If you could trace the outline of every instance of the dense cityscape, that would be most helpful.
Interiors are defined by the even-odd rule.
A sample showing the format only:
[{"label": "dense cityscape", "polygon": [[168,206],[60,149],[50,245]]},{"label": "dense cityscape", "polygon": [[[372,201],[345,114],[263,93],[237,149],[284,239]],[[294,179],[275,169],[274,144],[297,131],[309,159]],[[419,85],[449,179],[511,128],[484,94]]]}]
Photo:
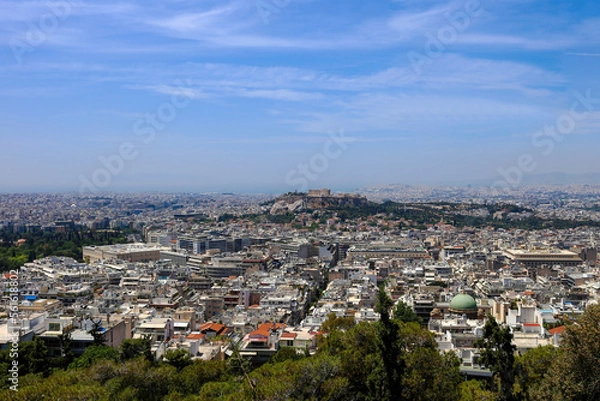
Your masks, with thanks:
[{"label": "dense cityscape", "polygon": [[[71,383],[68,394],[97,394],[90,399],[126,399],[132,390],[139,399],[184,399],[180,389],[167,386],[146,396],[135,382],[155,379],[139,377],[115,387],[98,376],[102,363],[123,363],[126,370],[145,363],[154,375],[172,367],[172,374],[187,372],[191,381],[200,371],[217,369],[196,386],[199,399],[370,399],[374,397],[401,397],[407,399],[542,399],[548,394],[553,366],[547,359],[558,360],[565,333],[570,342],[580,319],[590,319],[585,309],[594,308],[600,297],[598,268],[600,188],[595,186],[527,187],[488,200],[483,197],[485,189],[406,186],[372,187],[350,194],[323,189],[267,195],[142,193],[138,194],[0,194],[1,263],[4,318],[0,322],[0,342],[2,370],[10,374],[2,384],[15,399],[34,399],[55,390],[71,371],[88,369],[94,383]],[[326,378],[311,372],[319,397],[303,393],[302,377],[290,376],[288,386],[276,387],[262,375],[273,375],[276,364],[308,364],[305,369],[333,369]],[[350,351],[372,355],[374,365],[363,366],[365,378],[351,377],[337,363],[347,363],[339,341],[358,341]],[[28,356],[18,364],[21,392],[11,392],[9,354],[18,335],[19,352]],[[414,357],[408,338],[435,353]],[[377,354],[400,344],[397,360],[389,361]],[[384,343],[389,325],[395,327],[396,345]],[[386,382],[386,372],[402,367],[402,377]],[[440,371],[423,372],[421,364],[439,364]],[[514,362],[499,361],[500,346],[510,347],[503,357]],[[581,388],[582,399],[588,399],[590,388]],[[363,380],[380,380],[380,385],[364,384]],[[506,336],[504,344],[498,343],[499,332]],[[411,375],[423,378],[411,383]]]},{"label": "dense cityscape", "polygon": [[0,306],[0,401],[600,401],[600,2],[591,0],[426,0],[111,0],[3,0],[0,4]]}]

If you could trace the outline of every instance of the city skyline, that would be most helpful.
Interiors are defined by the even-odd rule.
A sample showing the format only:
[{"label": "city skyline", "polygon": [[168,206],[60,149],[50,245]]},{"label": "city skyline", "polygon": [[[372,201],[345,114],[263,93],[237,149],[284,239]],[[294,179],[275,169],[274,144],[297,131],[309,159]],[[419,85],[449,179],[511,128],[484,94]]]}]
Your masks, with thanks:
[{"label": "city skyline", "polygon": [[487,1],[428,2],[288,1],[121,2],[97,5],[87,2],[60,0],[47,3],[9,1],[0,6],[0,34],[5,45],[0,57],[3,139],[0,166],[5,173],[0,183],[1,192],[58,191],[192,191],[279,192],[324,187],[346,190],[383,183],[461,184],[490,182],[513,188],[539,175],[552,173],[583,174],[600,172],[595,156],[600,113],[600,87],[598,79],[600,8],[595,2]]}]

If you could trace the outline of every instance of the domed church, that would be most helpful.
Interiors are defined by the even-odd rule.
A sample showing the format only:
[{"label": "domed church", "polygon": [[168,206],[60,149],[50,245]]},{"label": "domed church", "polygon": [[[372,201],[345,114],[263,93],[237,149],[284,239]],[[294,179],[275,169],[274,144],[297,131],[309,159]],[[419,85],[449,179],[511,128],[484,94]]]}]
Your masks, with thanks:
[{"label": "domed church", "polygon": [[452,298],[448,309],[450,313],[461,315],[466,315],[470,319],[478,319],[478,306],[476,300],[471,296],[467,294],[459,294]]}]

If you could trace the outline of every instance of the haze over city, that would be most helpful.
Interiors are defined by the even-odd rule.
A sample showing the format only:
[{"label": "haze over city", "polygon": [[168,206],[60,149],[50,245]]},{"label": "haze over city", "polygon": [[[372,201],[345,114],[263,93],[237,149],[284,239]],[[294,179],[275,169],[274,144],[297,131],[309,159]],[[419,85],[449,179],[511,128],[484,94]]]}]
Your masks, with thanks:
[{"label": "haze over city", "polygon": [[575,174],[600,173],[597,159],[600,99],[599,66],[600,5],[592,1],[453,1],[236,1],[129,1],[119,2],[64,1],[60,2],[4,1],[0,7],[0,36],[5,44],[0,56],[2,141],[0,190],[4,192],[55,191],[206,191],[277,192],[320,187],[348,190],[375,184],[489,184],[502,179],[513,187],[541,174],[560,173]]}]

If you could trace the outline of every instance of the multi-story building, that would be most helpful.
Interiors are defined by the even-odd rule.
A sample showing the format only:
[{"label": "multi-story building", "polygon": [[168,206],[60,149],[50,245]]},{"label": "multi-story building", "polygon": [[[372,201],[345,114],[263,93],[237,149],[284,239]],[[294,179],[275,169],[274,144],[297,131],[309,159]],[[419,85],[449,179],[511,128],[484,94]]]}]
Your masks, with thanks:
[{"label": "multi-story building", "polygon": [[567,266],[579,266],[583,261],[577,253],[565,250],[548,248],[534,248],[532,249],[508,249],[504,250],[504,255],[508,260],[509,262],[518,264],[529,269],[531,277],[535,278],[537,267],[558,265]]},{"label": "multi-story building", "polygon": [[87,246],[83,247],[83,258],[92,262],[96,262],[101,260],[116,259],[125,260],[129,262],[147,262],[160,260],[160,253],[163,248],[159,246],[151,246],[141,243],[137,243],[135,244],[123,244],[100,246]]},{"label": "multi-story building", "polygon": [[347,257],[350,259],[365,258],[382,258],[386,257],[406,259],[419,259],[432,258],[422,245],[412,245],[408,246],[404,244],[384,243],[386,244],[356,245],[350,247],[347,252]]}]

